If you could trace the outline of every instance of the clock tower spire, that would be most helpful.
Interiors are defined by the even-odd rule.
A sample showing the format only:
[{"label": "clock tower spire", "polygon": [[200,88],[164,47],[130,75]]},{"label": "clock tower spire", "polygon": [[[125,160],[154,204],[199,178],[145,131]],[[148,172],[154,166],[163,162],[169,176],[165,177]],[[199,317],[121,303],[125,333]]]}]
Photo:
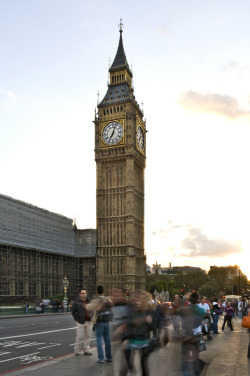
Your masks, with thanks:
[{"label": "clock tower spire", "polygon": [[143,114],[135,98],[132,83],[133,74],[128,64],[123,44],[123,25],[121,19],[119,26],[120,37],[117,52],[109,70],[110,78],[106,94],[98,105],[98,111],[95,121],[95,154],[97,177],[96,189],[97,219],[97,268],[96,272],[97,284],[104,285],[107,294],[112,288],[128,286],[131,293],[145,288],[145,281],[146,259],[144,252],[144,173],[146,157],[146,125],[143,118]]}]

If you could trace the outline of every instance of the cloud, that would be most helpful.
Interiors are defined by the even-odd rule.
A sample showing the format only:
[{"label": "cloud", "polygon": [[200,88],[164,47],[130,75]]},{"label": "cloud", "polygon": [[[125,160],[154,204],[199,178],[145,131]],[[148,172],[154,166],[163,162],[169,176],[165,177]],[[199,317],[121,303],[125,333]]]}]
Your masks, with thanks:
[{"label": "cloud", "polygon": [[12,91],[8,91],[7,95],[8,97],[9,103],[16,103],[16,96],[14,92]]},{"label": "cloud", "polygon": [[237,100],[233,97],[227,95],[215,94],[208,93],[203,95],[191,90],[187,92],[182,94],[179,100],[179,104],[183,107],[191,111],[197,112],[201,112],[214,114],[218,114],[232,119],[246,116],[250,116],[250,111],[245,111],[241,109]]},{"label": "cloud", "polygon": [[165,27],[167,26],[162,25],[158,27],[157,30],[161,36],[166,37],[170,37],[168,36],[172,33],[171,32],[168,28]]},{"label": "cloud", "polygon": [[1,94],[0,100],[0,104],[15,104],[16,102],[16,95],[13,91],[9,90],[10,91],[5,91],[0,89],[0,96]]},{"label": "cloud", "polygon": [[175,224],[171,221],[168,221],[165,228],[153,232],[154,235],[158,235],[164,239],[166,249],[175,257],[196,257],[219,258],[235,254],[238,254],[243,252],[241,241],[235,241],[231,242],[225,239],[218,237],[209,237],[202,232],[201,228],[188,224]]},{"label": "cloud", "polygon": [[169,234],[174,231],[180,229],[184,227],[182,225],[178,225],[174,224],[173,223],[170,219],[168,222],[167,220],[167,227],[163,229],[159,229],[158,231],[152,231],[152,234],[155,235],[160,235],[164,238],[167,238],[168,234]]},{"label": "cloud", "polygon": [[181,254],[181,256],[188,256],[193,257],[193,256],[218,258],[223,257],[234,254],[243,253],[242,245],[240,241],[230,242],[224,239],[218,238],[209,238],[202,232],[200,228],[193,227],[192,225],[187,226],[188,236],[182,240],[181,245],[186,251]]},{"label": "cloud", "polygon": [[218,70],[221,72],[235,72],[239,74],[245,72],[249,70],[249,65],[247,64],[243,65],[235,61],[230,61],[223,63],[219,65],[218,66]]}]

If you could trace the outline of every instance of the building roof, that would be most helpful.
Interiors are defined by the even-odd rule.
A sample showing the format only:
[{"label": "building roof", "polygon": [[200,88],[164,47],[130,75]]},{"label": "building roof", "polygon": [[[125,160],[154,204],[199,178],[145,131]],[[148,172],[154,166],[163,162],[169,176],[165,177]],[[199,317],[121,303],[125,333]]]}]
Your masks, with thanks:
[{"label": "building roof", "polygon": [[101,102],[100,105],[113,105],[117,102],[121,103],[126,102],[129,100],[131,100],[135,101],[135,97],[131,88],[130,89],[128,85],[125,81],[125,83],[114,85],[116,86],[109,86],[109,87],[104,98]]},{"label": "building roof", "polygon": [[112,72],[123,69],[127,69],[132,77],[134,77],[133,76],[127,61],[126,56],[124,49],[122,35],[122,30],[120,27],[120,38],[118,47],[116,55],[112,64],[109,70],[109,72]]},{"label": "building roof", "polygon": [[[104,107],[117,104],[121,104],[127,102],[133,102],[134,104],[141,113],[143,117],[142,111],[140,107],[135,98],[134,91],[132,84],[125,81],[120,83],[113,83],[108,85],[107,91],[102,101],[98,104],[98,108],[100,107]],[[125,52],[123,44],[122,33],[122,23],[120,23],[120,36],[119,43],[116,55],[112,64],[109,70],[110,73],[117,72],[121,71],[125,69],[127,70],[128,74],[132,79],[133,76],[127,61]]]}]

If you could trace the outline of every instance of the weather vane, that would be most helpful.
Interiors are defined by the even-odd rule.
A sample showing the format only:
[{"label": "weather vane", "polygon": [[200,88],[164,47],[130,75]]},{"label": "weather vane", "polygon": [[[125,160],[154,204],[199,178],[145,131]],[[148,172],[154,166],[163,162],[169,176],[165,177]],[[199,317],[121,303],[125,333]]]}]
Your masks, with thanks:
[{"label": "weather vane", "polygon": [[124,26],[122,22],[122,18],[120,18],[120,24],[118,26],[121,28],[119,30],[121,34],[123,31],[123,26]]}]

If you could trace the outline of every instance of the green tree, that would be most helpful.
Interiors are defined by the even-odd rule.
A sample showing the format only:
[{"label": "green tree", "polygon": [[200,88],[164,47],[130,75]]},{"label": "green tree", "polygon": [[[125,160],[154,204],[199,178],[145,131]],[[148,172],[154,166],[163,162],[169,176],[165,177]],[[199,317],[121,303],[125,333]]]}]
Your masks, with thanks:
[{"label": "green tree", "polygon": [[244,292],[247,292],[247,277],[245,275],[239,274],[241,275],[237,276],[234,277],[232,282],[233,288],[234,293],[239,295],[243,295]]},{"label": "green tree", "polygon": [[228,275],[228,271],[226,268],[220,267],[215,267],[208,272],[208,274],[209,278],[212,282],[213,280],[217,282],[219,287],[219,291],[225,291],[226,287],[228,284],[229,280]]},{"label": "green tree", "polygon": [[152,294],[153,294],[156,289],[160,294],[161,292],[162,291],[169,291],[171,297],[172,296],[177,292],[180,293],[180,291],[174,279],[167,275],[157,274],[147,274],[146,277],[146,290]]},{"label": "green tree", "polygon": [[174,278],[176,282],[176,283],[181,290],[182,287],[184,293],[195,290],[196,292],[203,285],[208,282],[208,276],[204,273],[200,271],[195,271],[193,272],[189,272],[185,274],[183,273],[178,273]]},{"label": "green tree", "polygon": [[199,288],[199,291],[200,295],[203,295],[209,298],[211,298],[217,296],[219,292],[219,286],[217,282],[218,281],[213,280],[206,283]]}]

